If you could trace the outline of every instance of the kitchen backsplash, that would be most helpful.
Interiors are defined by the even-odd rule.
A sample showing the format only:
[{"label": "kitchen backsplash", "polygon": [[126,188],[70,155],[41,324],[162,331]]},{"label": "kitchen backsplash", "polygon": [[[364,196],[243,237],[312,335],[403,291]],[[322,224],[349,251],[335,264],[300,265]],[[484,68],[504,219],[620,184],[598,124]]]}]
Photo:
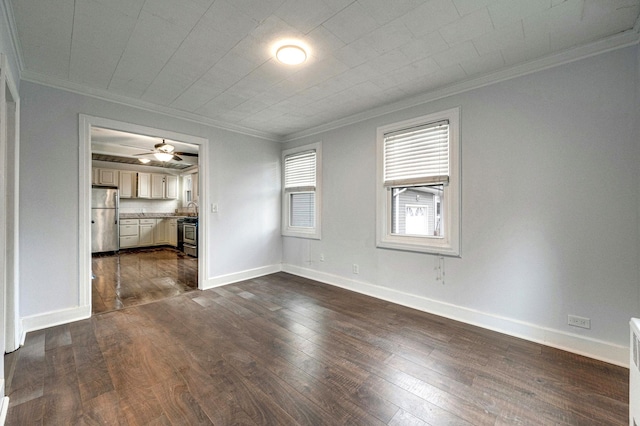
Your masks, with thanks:
[{"label": "kitchen backsplash", "polygon": [[179,207],[179,200],[159,200],[137,199],[120,199],[120,213],[133,213],[137,214],[142,213],[176,213],[176,211]]}]

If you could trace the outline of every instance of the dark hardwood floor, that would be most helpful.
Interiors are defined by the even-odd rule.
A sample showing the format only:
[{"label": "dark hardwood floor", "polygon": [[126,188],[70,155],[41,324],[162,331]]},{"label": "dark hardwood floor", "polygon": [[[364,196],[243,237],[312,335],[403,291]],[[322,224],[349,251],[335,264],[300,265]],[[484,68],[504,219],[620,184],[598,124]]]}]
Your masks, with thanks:
[{"label": "dark hardwood floor", "polygon": [[628,370],[605,363],[442,318],[283,273],[205,291],[197,291],[96,316],[85,320],[28,334],[24,347],[20,349],[10,390],[9,425],[38,424],[281,425],[628,425]]},{"label": "dark hardwood floor", "polygon": [[118,254],[100,254],[92,256],[92,271],[95,277],[92,281],[92,313],[97,314],[151,302],[197,289],[198,274],[197,269],[197,259],[186,255],[180,251],[167,247],[136,249],[123,250]]}]

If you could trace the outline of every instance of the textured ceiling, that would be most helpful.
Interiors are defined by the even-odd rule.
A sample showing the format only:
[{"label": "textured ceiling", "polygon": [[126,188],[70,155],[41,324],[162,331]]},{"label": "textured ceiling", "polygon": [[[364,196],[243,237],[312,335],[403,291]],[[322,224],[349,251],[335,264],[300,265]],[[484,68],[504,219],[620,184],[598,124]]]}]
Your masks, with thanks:
[{"label": "textured ceiling", "polygon": [[[117,100],[200,121],[276,139],[292,135],[356,114],[446,87],[619,34],[632,31],[640,12],[640,0],[175,0],[6,0],[20,57],[22,78]],[[310,49],[310,60],[299,66],[284,66],[272,58],[272,44],[287,38],[301,39]]]}]

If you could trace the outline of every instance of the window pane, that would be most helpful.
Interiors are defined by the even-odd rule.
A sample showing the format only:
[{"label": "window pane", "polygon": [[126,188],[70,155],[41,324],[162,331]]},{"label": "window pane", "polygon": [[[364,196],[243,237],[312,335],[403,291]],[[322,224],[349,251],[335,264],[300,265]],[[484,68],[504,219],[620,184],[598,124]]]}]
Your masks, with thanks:
[{"label": "window pane", "polygon": [[431,237],[443,237],[443,199],[444,189],[443,185],[438,185],[434,186],[406,187],[396,187],[390,188],[391,194],[391,224],[392,234],[401,235],[407,235]]},{"label": "window pane", "polygon": [[313,228],[315,225],[315,192],[305,192],[301,193],[290,193],[290,210],[291,214],[290,221],[290,226],[294,227]]}]

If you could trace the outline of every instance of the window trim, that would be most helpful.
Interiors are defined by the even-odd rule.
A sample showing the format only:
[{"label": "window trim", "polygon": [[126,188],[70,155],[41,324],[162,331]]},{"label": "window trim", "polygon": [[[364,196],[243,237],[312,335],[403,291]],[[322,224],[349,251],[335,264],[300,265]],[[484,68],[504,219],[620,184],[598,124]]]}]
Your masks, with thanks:
[{"label": "window trim", "polygon": [[[322,173],[322,145],[320,141],[315,143],[294,148],[283,150],[281,155],[282,183],[282,189],[281,193],[282,203],[281,226],[281,233],[283,236],[313,239],[321,239]],[[300,192],[309,192],[308,188],[298,191],[285,190],[285,158],[290,155],[311,150],[315,150],[316,154],[316,175],[315,198],[315,227],[311,228],[290,226],[291,211],[290,207],[290,194]]]},{"label": "window trim", "polygon": [[[376,247],[382,248],[427,253],[445,256],[460,257],[461,225],[461,178],[460,155],[460,107],[451,109],[383,126],[377,128],[377,151],[376,210]],[[441,205],[444,209],[445,219],[444,237],[437,238],[392,234],[392,217],[391,210],[392,206],[391,187],[384,187],[384,135],[396,131],[449,119],[449,153],[450,159],[449,182],[445,188],[444,199]]]}]

